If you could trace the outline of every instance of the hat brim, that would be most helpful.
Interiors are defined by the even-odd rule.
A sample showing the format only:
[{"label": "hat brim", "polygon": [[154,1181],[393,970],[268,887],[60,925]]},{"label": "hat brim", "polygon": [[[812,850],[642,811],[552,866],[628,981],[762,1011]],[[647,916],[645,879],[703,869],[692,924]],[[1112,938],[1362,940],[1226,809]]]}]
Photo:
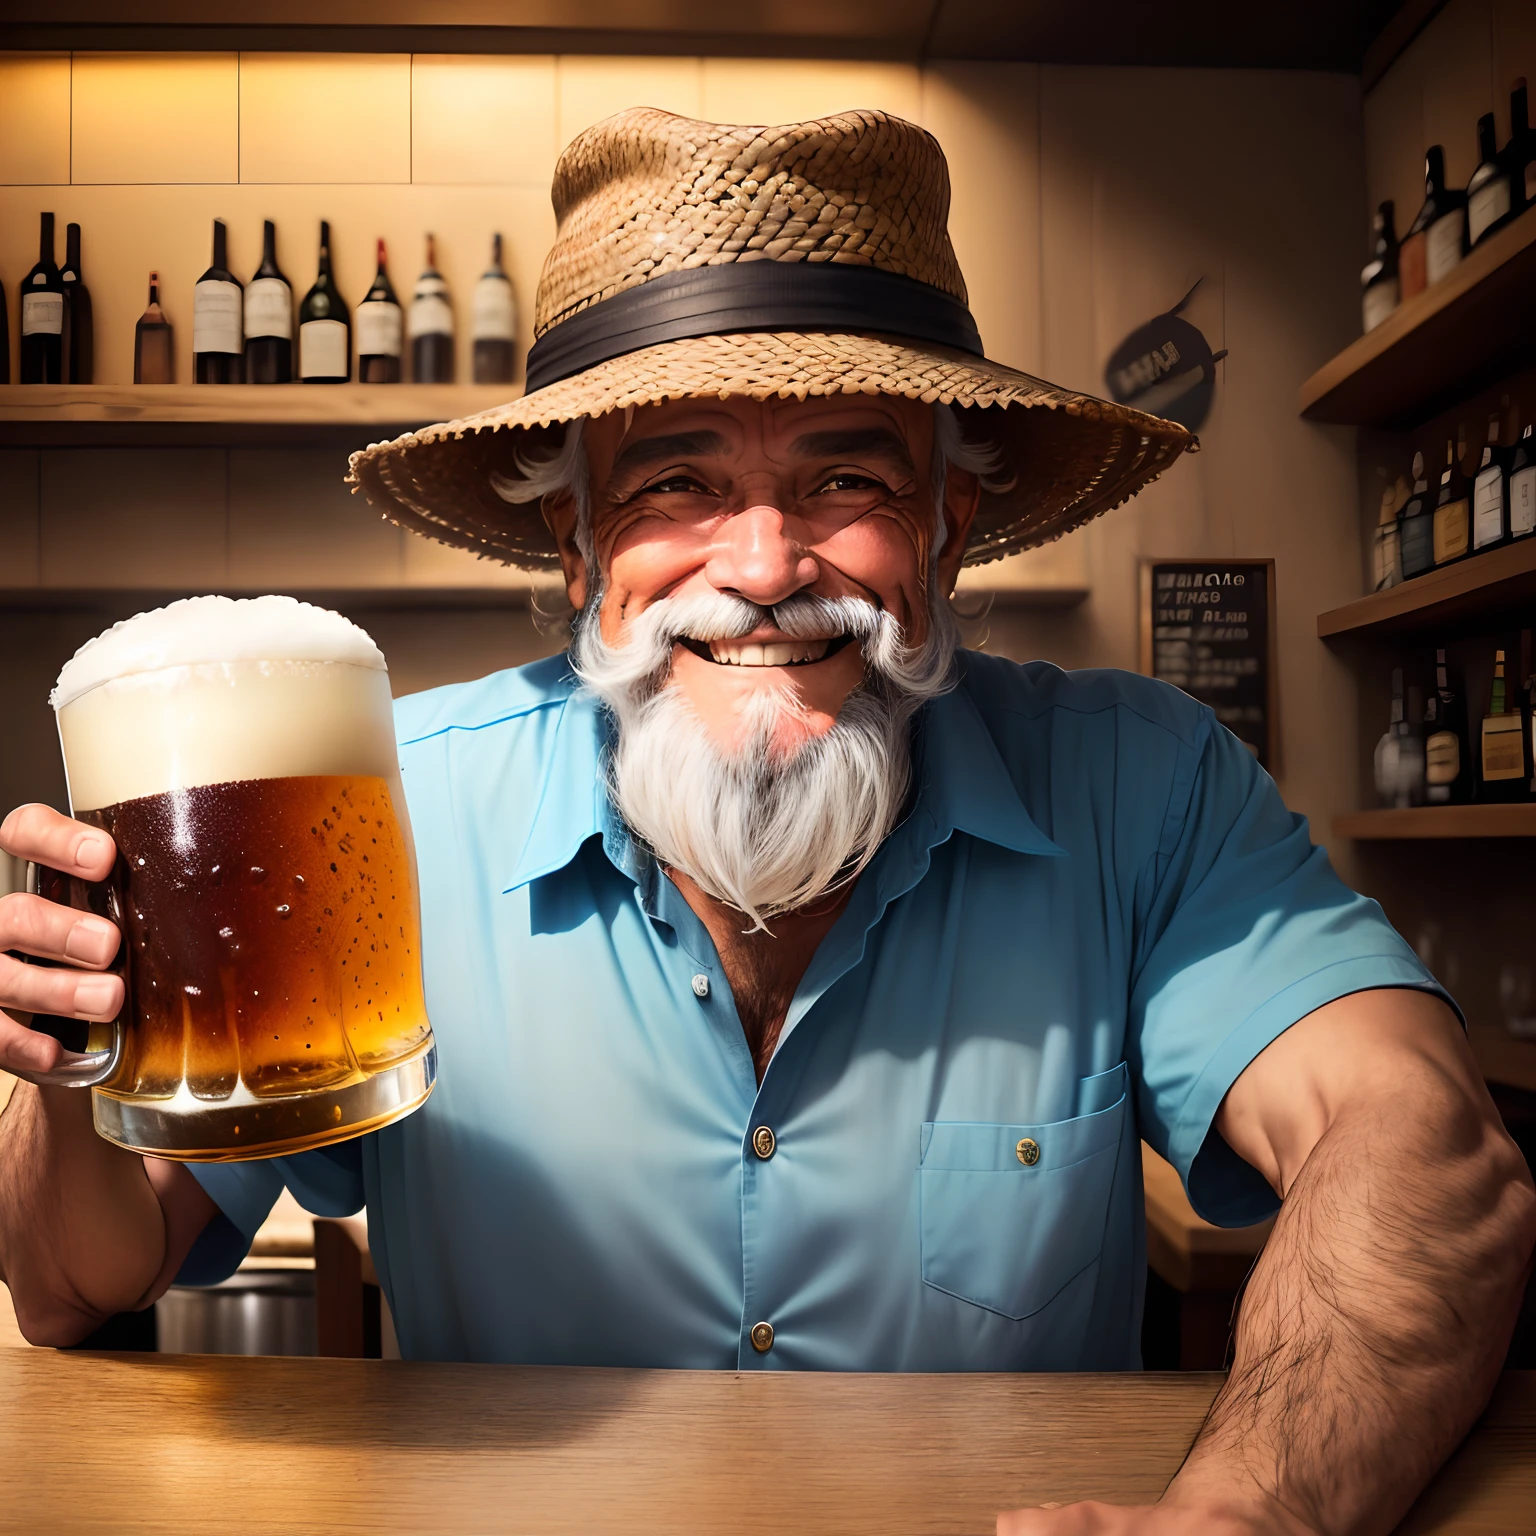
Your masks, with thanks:
[{"label": "hat brim", "polygon": [[818,332],[716,335],[672,341],[612,359],[500,407],[371,446],[353,455],[348,479],[387,519],[423,535],[526,570],[556,569],[557,549],[537,504],[509,504],[492,489],[491,475],[518,477],[514,455],[537,451],[541,440],[571,420],[668,400],[738,396],[806,398],[844,393],[892,395],[959,406],[978,415],[961,419],[964,436],[997,444],[1012,484],[1008,490],[983,493],[964,562],[972,566],[1048,542],[1127,500],[1197,442],[1188,430],[1170,421],[1064,389],[977,356],[886,337]]}]

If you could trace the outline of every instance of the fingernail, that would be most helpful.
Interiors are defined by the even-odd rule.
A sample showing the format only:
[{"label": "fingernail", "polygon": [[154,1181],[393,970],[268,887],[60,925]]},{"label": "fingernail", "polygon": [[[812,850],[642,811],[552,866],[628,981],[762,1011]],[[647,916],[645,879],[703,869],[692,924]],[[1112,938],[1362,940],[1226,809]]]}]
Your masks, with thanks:
[{"label": "fingernail", "polygon": [[115,950],[117,934],[112,925],[100,918],[85,916],[76,921],[65,941],[63,952],[67,958],[90,963],[104,963],[110,959]]},{"label": "fingernail", "polygon": [[74,1002],[75,1014],[101,1016],[109,1015],[116,1007],[116,982],[112,977],[86,978],[77,984]]},{"label": "fingernail", "polygon": [[88,832],[79,837],[75,846],[74,857],[77,864],[99,861],[106,857],[109,847],[107,840],[97,834]]}]

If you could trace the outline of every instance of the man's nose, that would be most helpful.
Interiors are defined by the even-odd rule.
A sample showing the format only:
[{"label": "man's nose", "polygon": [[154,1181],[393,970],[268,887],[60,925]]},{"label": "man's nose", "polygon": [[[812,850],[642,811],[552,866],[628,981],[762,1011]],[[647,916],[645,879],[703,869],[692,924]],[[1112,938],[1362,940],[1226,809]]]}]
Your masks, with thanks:
[{"label": "man's nose", "polygon": [[771,606],[814,583],[820,574],[817,560],[789,533],[782,513],[770,506],[760,504],[729,517],[717,532],[704,573],[716,590],[735,593],[762,606]]}]

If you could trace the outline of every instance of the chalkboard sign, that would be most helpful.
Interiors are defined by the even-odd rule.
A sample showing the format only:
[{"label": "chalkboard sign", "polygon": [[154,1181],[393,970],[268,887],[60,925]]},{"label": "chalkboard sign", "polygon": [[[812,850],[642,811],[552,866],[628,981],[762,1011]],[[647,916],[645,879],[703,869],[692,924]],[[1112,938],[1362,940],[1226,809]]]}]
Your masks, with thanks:
[{"label": "chalkboard sign", "polygon": [[1223,561],[1146,560],[1141,567],[1141,671],[1178,687],[1212,708],[1218,720],[1246,744],[1270,773],[1278,773],[1277,682],[1275,666],[1274,563],[1272,559]]}]

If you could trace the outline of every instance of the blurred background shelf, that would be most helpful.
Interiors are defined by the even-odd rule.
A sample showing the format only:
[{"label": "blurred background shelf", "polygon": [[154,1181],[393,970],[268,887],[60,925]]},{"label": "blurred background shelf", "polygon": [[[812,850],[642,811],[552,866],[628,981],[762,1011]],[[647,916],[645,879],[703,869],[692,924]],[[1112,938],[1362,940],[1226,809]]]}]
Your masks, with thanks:
[{"label": "blurred background shelf", "polygon": [[1474,1056],[1487,1080],[1536,1093],[1536,1040],[1519,1039],[1497,1025],[1471,1023],[1468,1029],[1468,1037]]},{"label": "blurred background shelf", "polygon": [[193,443],[215,444],[262,440],[304,442],[336,437],[370,440],[485,410],[522,394],[516,385],[105,385],[92,386],[0,385],[0,444],[12,446],[158,445]]},{"label": "blurred background shelf", "polygon": [[1536,600],[1536,540],[1536,535],[1436,570],[1317,616],[1317,635],[1324,639],[1344,635],[1389,636],[1423,630],[1443,631],[1472,621],[1486,624],[1491,614]]},{"label": "blurred background shelf", "polygon": [[1413,426],[1447,405],[1466,399],[1500,374],[1527,359],[1536,340],[1536,211],[1529,211],[1472,252],[1441,281],[1400,305],[1386,320],[1331,359],[1300,387],[1301,416],[1319,422],[1386,428]]},{"label": "blurred background shelf", "polygon": [[1360,840],[1536,837],[1536,803],[1436,806],[1425,806],[1408,809],[1376,809],[1335,816],[1331,825],[1336,836]]}]

